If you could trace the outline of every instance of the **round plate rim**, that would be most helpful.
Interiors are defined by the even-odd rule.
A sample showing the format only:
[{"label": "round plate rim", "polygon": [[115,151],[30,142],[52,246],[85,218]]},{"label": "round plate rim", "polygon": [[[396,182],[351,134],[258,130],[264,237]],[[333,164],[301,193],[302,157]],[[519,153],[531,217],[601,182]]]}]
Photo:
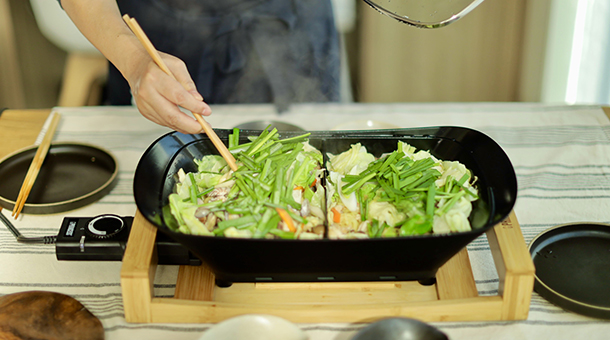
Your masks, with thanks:
[{"label": "round plate rim", "polygon": [[[540,286],[545,290],[544,294],[538,293],[550,302],[570,311],[583,315],[606,319],[610,319],[610,307],[595,305],[589,303],[585,303],[562,294],[558,292],[543,281],[535,274],[534,276],[536,284]],[[557,225],[541,232],[534,237],[528,244],[528,251],[533,260],[533,248],[537,241],[550,233],[558,229],[579,226],[600,226],[608,228],[608,232],[610,235],[610,224],[601,222],[571,222],[573,223],[568,223]],[[572,309],[573,306],[577,306],[578,308]],[[553,298],[548,297],[549,293]]]},{"label": "round plate rim", "polygon": [[[72,204],[81,201],[87,201],[95,196],[102,191],[107,189],[111,189],[118,176],[119,165],[117,159],[109,150],[99,146],[80,142],[60,141],[62,142],[53,142],[50,147],[50,149],[54,147],[70,146],[83,147],[99,151],[111,158],[115,165],[112,173],[106,182],[94,190],[84,195],[70,199],[57,202],[45,203],[26,203],[23,208],[22,212],[32,214],[44,214],[36,211],[41,209],[50,210],[55,207],[71,207],[67,209],[60,209],[52,213],[56,213],[74,209],[84,206],[86,204],[73,207]],[[0,160],[0,166],[7,160],[22,153],[37,149],[37,145],[19,149],[7,155]],[[12,209],[16,202],[0,195],[0,205],[7,209]]]}]

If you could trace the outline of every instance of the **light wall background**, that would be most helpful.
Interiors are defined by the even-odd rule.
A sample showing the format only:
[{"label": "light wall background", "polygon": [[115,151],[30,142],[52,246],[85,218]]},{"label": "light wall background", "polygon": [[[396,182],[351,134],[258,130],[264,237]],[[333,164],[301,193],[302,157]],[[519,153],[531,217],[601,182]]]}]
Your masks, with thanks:
[{"label": "light wall background", "polygon": [[[454,102],[493,101],[566,102],[567,83],[572,61],[579,4],[583,7],[582,2],[609,2],[605,0],[486,0],[462,19],[446,27],[430,30],[419,29],[405,25],[378,13],[359,0],[334,0],[344,49],[344,73],[348,100],[367,102]],[[0,107],[19,108],[46,108],[58,105],[61,90],[66,82],[65,69],[74,48],[58,42],[36,15],[42,4],[60,11],[55,0],[0,0]],[[48,20],[46,26],[71,25]],[[599,37],[596,44],[603,44],[608,37]],[[589,3],[589,11],[601,11]]]}]

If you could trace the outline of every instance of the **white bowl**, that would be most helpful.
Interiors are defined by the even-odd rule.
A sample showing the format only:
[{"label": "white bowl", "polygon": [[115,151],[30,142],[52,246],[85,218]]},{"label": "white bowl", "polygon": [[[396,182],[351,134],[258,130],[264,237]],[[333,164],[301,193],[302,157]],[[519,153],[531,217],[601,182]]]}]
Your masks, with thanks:
[{"label": "white bowl", "polygon": [[298,327],[294,324],[280,317],[269,315],[250,314],[248,315],[243,315],[231,318],[217,324],[205,332],[198,340],[307,340],[308,336]]}]

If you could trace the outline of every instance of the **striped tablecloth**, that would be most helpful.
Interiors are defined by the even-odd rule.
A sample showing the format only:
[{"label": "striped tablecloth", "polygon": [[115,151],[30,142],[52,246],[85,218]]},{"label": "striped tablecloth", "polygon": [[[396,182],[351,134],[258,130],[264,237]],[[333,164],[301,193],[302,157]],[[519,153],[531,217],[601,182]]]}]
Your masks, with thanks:
[{"label": "striped tablecloth", "polygon": [[[549,106],[533,104],[502,103],[448,104],[391,104],[299,105],[280,115],[269,105],[238,105],[214,106],[208,121],[215,128],[230,128],[241,123],[255,120],[272,119],[293,123],[309,130],[324,130],[339,126],[363,126],[368,119],[380,126],[391,124],[399,127],[450,126],[470,127],[486,133],[499,143],[509,155],[518,176],[519,190],[515,211],[527,242],[544,230],[560,224],[581,221],[610,223],[610,122],[602,109],[594,106]],[[19,244],[6,229],[0,227],[0,295],[33,290],[48,290],[71,295],[80,301],[103,322],[107,339],[198,339],[212,324],[133,324],[125,322],[119,281],[121,262],[69,262],[56,260],[54,246]],[[93,204],[77,210],[51,215],[23,215],[13,224],[26,236],[56,235],[65,216],[91,217],[104,213],[132,216],[136,209],[132,193],[132,182],[135,168],[142,153],[156,138],[169,131],[142,118],[134,108],[100,107],[56,108],[63,116],[54,140],[83,142],[100,146],[111,151],[120,162],[119,183],[110,194]],[[582,316],[564,311],[533,293],[528,320],[512,322],[478,322],[432,323],[454,340],[465,339],[610,339],[610,322]],[[482,236],[471,243],[468,247],[479,295],[496,295],[498,288],[498,280],[486,237]],[[297,324],[313,340],[349,340],[364,324],[330,324]],[[155,295],[172,297],[176,280],[177,266],[159,266],[155,283]]]}]

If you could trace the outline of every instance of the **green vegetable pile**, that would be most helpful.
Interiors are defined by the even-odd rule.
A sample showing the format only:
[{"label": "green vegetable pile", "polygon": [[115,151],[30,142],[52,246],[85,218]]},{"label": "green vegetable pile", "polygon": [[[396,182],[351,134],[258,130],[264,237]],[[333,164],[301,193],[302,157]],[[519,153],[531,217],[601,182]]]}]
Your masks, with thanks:
[{"label": "green vegetable pile", "polygon": [[319,239],[326,236],[333,239],[393,237],[466,231],[471,229],[469,218],[472,208],[472,202],[478,199],[474,175],[460,162],[438,160],[428,152],[399,141],[397,149],[377,159],[358,143],[339,155],[328,155],[326,188],[321,181],[325,174],[321,152],[309,144],[309,133],[281,140],[276,129],[263,131],[259,136],[249,137],[246,143],[240,144],[239,129],[234,129],[229,138],[229,149],[236,158],[238,169],[233,173],[221,156],[209,155],[195,161],[198,171],[187,173],[180,169],[175,193],[169,196],[170,209],[177,222],[176,230],[188,234],[229,237],[283,239]]},{"label": "green vegetable pile", "polygon": [[324,231],[324,192],[319,179],[322,175],[322,154],[308,143],[309,133],[280,140],[277,129],[266,129],[257,137],[250,138],[248,143],[239,144],[239,129],[234,129],[229,138],[229,149],[234,156],[239,167],[236,172],[231,171],[222,157],[215,155],[204,156],[201,160],[196,160],[198,172],[186,174],[180,169],[176,192],[169,196],[170,208],[179,225],[178,231],[189,234],[230,237],[300,239],[313,239],[322,238]]},{"label": "green vegetable pile", "polygon": [[334,238],[369,238],[405,236],[470,230],[468,218],[472,209],[471,202],[478,199],[470,171],[458,162],[439,161],[426,151],[415,152],[415,148],[400,141],[396,150],[377,159],[359,144],[352,145],[351,149],[337,156],[329,155],[330,184],[329,189],[331,198],[328,203],[329,237]]}]

